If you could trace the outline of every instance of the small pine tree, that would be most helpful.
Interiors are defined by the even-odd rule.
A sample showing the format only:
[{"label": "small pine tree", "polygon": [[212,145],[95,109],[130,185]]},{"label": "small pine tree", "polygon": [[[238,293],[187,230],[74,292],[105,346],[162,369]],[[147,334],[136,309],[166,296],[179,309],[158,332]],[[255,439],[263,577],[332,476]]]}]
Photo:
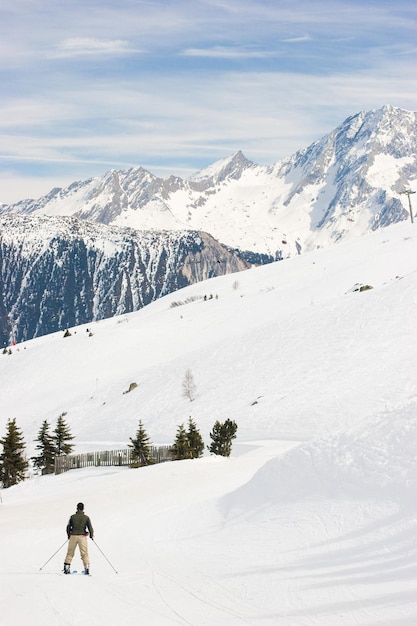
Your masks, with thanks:
[{"label": "small pine tree", "polygon": [[58,418],[56,427],[53,433],[53,444],[54,442],[56,456],[69,455],[72,451],[75,445],[67,443],[75,438],[72,435],[69,426],[65,423],[64,417],[66,414],[64,411]]},{"label": "small pine tree", "polygon": [[24,480],[28,466],[28,462],[23,454],[25,445],[21,431],[16,424],[16,419],[8,420],[6,434],[4,438],[0,439],[0,443],[3,447],[3,451],[0,455],[0,480],[4,489],[12,486]]},{"label": "small pine tree", "polygon": [[133,449],[132,456],[137,463],[141,465],[148,465],[153,463],[150,440],[144,428],[142,421],[140,419],[136,435],[136,439],[130,438],[131,443],[127,445]]},{"label": "small pine tree", "polygon": [[186,459],[190,458],[190,448],[187,433],[184,427],[184,423],[178,426],[175,442],[171,448],[171,455],[174,460],[179,460]]},{"label": "small pine tree", "polygon": [[208,448],[211,453],[222,456],[229,457],[231,453],[232,444],[232,440],[236,438],[237,424],[229,419],[227,419],[223,424],[218,421],[216,421],[210,434],[212,441]]},{"label": "small pine tree", "polygon": [[38,444],[35,449],[40,451],[40,454],[31,458],[35,467],[41,470],[43,474],[49,474],[54,472],[56,451],[53,437],[49,431],[50,426],[47,420],[45,420],[42,425],[36,440]]},{"label": "small pine tree", "polygon": [[187,437],[189,446],[190,458],[198,458],[202,456],[204,449],[204,443],[200,433],[197,428],[195,423],[190,416],[188,422],[188,428]]},{"label": "small pine tree", "polygon": [[221,423],[218,421],[216,421],[211,432],[210,433],[211,443],[208,447],[209,452],[213,454],[220,455],[221,453],[221,443],[222,439],[221,434]]}]

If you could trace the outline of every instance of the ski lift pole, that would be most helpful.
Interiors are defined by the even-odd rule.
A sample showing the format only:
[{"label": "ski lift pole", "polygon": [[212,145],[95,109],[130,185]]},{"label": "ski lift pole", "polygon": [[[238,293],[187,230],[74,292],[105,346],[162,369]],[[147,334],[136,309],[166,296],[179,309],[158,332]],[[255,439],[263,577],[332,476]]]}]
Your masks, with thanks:
[{"label": "ski lift pole", "polygon": [[414,223],[412,208],[410,196],[411,194],[415,194],[417,192],[410,189],[406,189],[398,193],[409,196],[408,197],[409,208],[409,212],[411,221],[411,223]]},{"label": "ski lift pole", "polygon": [[96,546],[101,553],[112,568],[115,572],[117,575],[118,573],[118,572],[114,567],[107,557],[101,549],[95,540],[93,538],[93,541]]},{"label": "ski lift pole", "polygon": [[68,541],[68,539],[67,539],[45,563],[40,567],[39,571],[41,571],[49,562],[63,547]]}]

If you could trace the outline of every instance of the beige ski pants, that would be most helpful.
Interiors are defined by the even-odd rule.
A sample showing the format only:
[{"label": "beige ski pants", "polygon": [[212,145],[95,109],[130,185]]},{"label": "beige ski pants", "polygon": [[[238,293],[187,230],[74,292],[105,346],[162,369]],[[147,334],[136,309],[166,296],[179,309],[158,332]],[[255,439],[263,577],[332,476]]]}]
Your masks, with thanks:
[{"label": "beige ski pants", "polygon": [[87,536],[83,535],[71,535],[69,539],[67,554],[64,562],[70,564],[74,555],[77,545],[79,548],[82,561],[85,567],[88,567],[89,563],[88,551],[87,540]]}]

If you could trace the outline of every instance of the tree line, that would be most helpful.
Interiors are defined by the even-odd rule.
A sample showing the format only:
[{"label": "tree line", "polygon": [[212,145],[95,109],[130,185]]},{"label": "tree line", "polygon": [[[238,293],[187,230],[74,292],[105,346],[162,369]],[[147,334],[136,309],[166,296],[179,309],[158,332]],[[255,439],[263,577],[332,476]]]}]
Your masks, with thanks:
[{"label": "tree line", "polygon": [[[30,458],[34,467],[41,470],[42,474],[54,473],[55,461],[56,456],[70,454],[74,447],[70,442],[74,439],[67,424],[64,419],[65,412],[58,417],[55,429],[51,433],[50,426],[47,420],[43,422],[36,440],[37,444],[36,449],[40,453]],[[24,480],[29,466],[29,462],[24,453],[26,447],[21,430],[17,427],[16,418],[8,421],[5,435],[0,441],[3,447],[3,451],[0,455],[0,482],[5,489]]]},{"label": "tree line", "polygon": [[[43,421],[36,440],[37,444],[35,449],[39,453],[30,458],[34,467],[44,474],[54,473],[56,456],[70,455],[75,446],[71,442],[74,438],[69,427],[64,418],[67,413],[63,413],[58,417],[55,429],[51,431],[51,426],[47,419]],[[14,485],[25,479],[30,464],[25,455],[25,444],[22,432],[18,427],[14,418],[7,423],[5,436],[0,440],[3,450],[0,456],[0,483],[4,489]],[[187,427],[183,423],[178,426],[174,442],[170,448],[170,455],[173,460],[193,459],[199,458],[203,455],[205,447],[203,439],[193,419],[189,417]],[[210,453],[227,457],[231,455],[232,441],[236,438],[237,424],[228,418],[224,423],[216,421],[210,434],[211,443],[207,448]],[[133,467],[152,464],[153,462],[151,441],[145,429],[143,422],[139,419],[139,424],[134,438],[130,437],[128,447],[132,448]]]},{"label": "tree line", "polygon": [[[205,448],[203,439],[193,419],[189,416],[187,429],[183,423],[178,426],[174,442],[170,448],[170,453],[172,460],[180,460],[200,458],[203,454]],[[223,423],[216,421],[210,434],[211,443],[207,448],[210,453],[227,457],[231,455],[232,441],[236,438],[237,424],[233,421],[228,419]],[[146,431],[141,419],[139,423],[135,438],[130,438],[130,443],[127,445],[132,448],[132,455],[138,464],[152,464],[152,446],[151,441]]]}]

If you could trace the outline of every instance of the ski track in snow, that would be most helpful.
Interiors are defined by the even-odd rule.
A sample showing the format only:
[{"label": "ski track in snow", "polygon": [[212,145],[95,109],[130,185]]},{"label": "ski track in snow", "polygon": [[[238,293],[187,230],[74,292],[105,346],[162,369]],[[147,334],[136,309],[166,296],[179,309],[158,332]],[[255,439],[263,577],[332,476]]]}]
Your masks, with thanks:
[{"label": "ski track in snow", "polygon": [[[393,623],[412,625],[415,614],[415,553],[416,517],[414,510],[405,511],[393,500],[356,500],[340,496],[331,497],[321,494],[299,499],[295,483],[290,498],[282,499],[265,491],[256,503],[243,492],[252,483],[260,489],[264,482],[262,476],[269,464],[297,453],[298,444],[268,442],[266,448],[258,445],[224,463],[209,460],[164,465],[146,470],[122,470],[112,473],[97,469],[75,471],[66,477],[67,488],[52,486],[36,500],[3,506],[2,525],[21,531],[12,544],[2,542],[1,591],[3,615],[11,626],[29,623],[68,624],[77,626],[87,619],[92,624],[129,623],[140,615],[144,623],[163,625],[183,624],[227,626],[275,624],[296,626],[334,624],[369,626]],[[93,490],[100,492],[101,506],[94,502],[96,528],[100,527],[98,542],[116,565],[119,575],[115,573],[102,557],[93,542],[89,542],[93,576],[66,577],[57,573],[62,566],[64,549],[40,573],[35,561],[45,559],[44,551],[63,537],[56,530],[56,513],[51,517],[49,503],[59,504],[59,509],[66,511],[70,487],[78,492],[84,479],[88,480],[84,499],[93,502]],[[202,480],[208,470],[213,490],[225,495],[207,499],[199,495]],[[189,465],[195,466],[194,481],[190,479]],[[120,534],[111,529],[116,522],[120,525]],[[125,491],[117,489],[127,480],[129,484]],[[225,464],[231,467],[225,484]],[[157,469],[160,477],[154,478],[152,469]],[[74,569],[81,566],[76,555]],[[42,533],[35,529],[43,524]]]}]

